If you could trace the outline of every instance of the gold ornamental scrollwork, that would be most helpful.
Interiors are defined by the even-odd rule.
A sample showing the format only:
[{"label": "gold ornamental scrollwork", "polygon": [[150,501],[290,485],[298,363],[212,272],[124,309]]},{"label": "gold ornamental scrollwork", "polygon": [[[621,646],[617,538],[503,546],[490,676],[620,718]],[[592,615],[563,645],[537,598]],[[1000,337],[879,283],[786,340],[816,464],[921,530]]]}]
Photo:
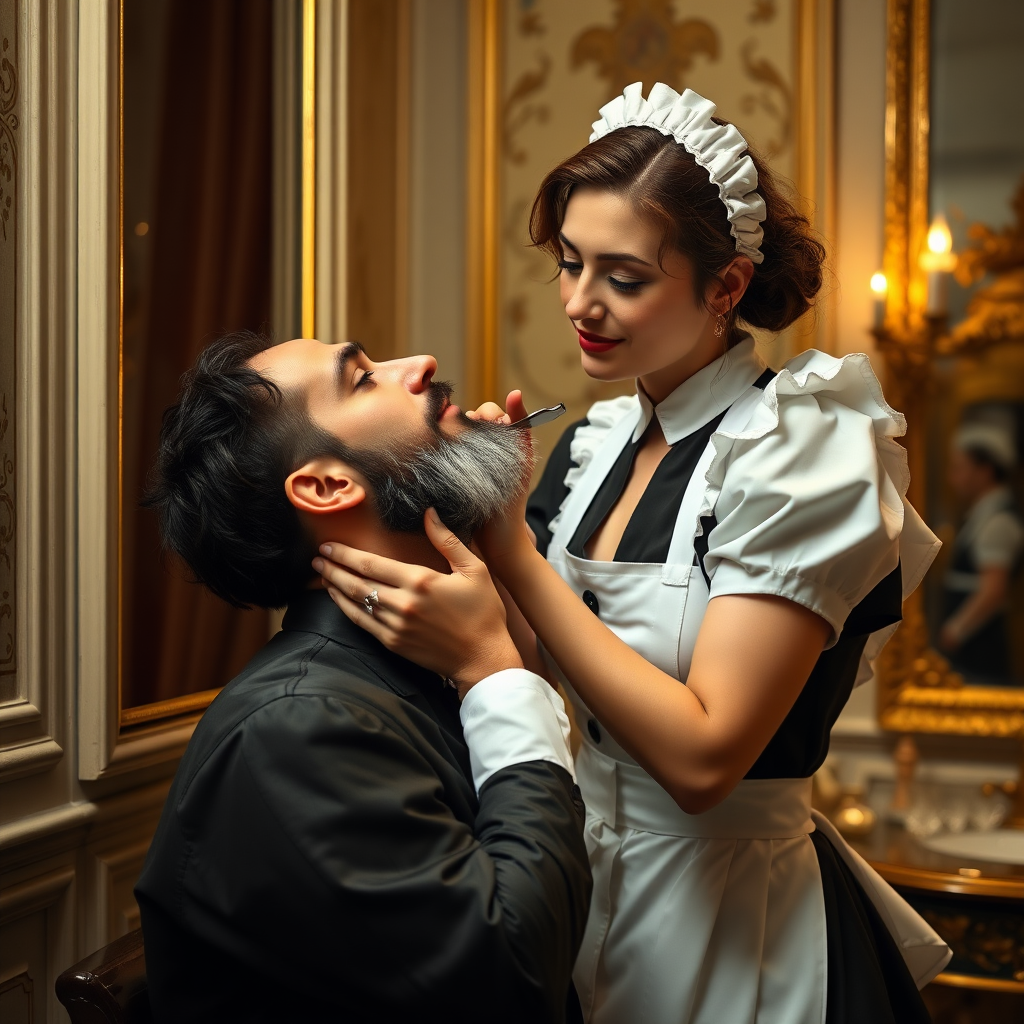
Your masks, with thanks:
[{"label": "gold ornamental scrollwork", "polygon": [[0,233],[6,241],[9,222],[13,214],[16,195],[17,148],[14,134],[20,123],[15,111],[18,87],[18,78],[10,39],[4,35],[0,44]]},{"label": "gold ornamental scrollwork", "polygon": [[741,99],[741,108],[745,114],[753,114],[759,110],[777,122],[777,137],[765,141],[763,152],[769,160],[775,158],[791,145],[793,132],[793,95],[791,87],[780,70],[765,57],[756,57],[754,53],[757,43],[755,39],[748,39],[740,50],[745,75],[760,89],[756,92],[745,93]]},{"label": "gold ornamental scrollwork", "polygon": [[610,27],[595,26],[584,31],[576,39],[571,50],[571,66],[576,69],[589,62],[596,64],[599,75],[607,80],[609,100],[621,93],[626,86],[640,79],[648,88],[658,81],[682,88],[684,75],[690,68],[695,57],[702,54],[712,60],[718,60],[720,46],[718,34],[713,26],[703,19],[693,18],[677,21],[671,0],[617,0],[614,25]]}]

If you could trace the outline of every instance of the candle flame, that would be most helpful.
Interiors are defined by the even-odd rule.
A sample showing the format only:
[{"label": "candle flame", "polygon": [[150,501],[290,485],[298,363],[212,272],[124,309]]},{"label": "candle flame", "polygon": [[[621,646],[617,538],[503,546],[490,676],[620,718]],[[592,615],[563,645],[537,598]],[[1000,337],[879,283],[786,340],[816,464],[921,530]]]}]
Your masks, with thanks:
[{"label": "candle flame", "polygon": [[952,237],[948,224],[944,215],[940,212],[934,219],[929,229],[927,237],[927,245],[930,252],[937,254],[946,254],[952,252]]},{"label": "candle flame", "polygon": [[887,292],[887,280],[883,272],[877,272],[870,278],[870,286],[872,291],[876,297],[881,298],[885,296]]}]

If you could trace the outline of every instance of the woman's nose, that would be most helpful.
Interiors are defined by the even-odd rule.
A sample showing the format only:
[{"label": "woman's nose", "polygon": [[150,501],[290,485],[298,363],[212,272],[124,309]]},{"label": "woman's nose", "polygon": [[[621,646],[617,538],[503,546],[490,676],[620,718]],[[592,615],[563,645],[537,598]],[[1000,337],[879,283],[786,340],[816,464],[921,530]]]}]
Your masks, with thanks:
[{"label": "woman's nose", "polygon": [[589,319],[600,319],[604,311],[600,303],[590,290],[589,283],[581,277],[577,282],[576,287],[565,305],[565,311],[569,318],[577,321]]},{"label": "woman's nose", "polygon": [[432,355],[420,355],[401,360],[407,365],[404,367],[406,384],[410,391],[415,394],[425,391],[429,386],[433,377],[437,371],[437,361]]}]

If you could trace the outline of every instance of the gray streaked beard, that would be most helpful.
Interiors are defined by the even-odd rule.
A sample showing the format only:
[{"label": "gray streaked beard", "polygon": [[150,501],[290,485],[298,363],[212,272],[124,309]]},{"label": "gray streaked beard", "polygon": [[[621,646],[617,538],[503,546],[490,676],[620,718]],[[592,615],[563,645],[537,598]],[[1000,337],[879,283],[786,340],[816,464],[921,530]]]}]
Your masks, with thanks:
[{"label": "gray streaked beard", "polygon": [[463,428],[456,436],[447,436],[434,421],[429,424],[434,435],[430,443],[405,454],[388,451],[372,452],[374,465],[364,456],[363,470],[372,488],[375,505],[382,524],[386,529],[397,532],[423,532],[423,516],[428,507],[434,507],[443,523],[464,542],[486,522],[505,512],[522,493],[532,466],[532,454],[527,438],[503,425],[461,417]]}]

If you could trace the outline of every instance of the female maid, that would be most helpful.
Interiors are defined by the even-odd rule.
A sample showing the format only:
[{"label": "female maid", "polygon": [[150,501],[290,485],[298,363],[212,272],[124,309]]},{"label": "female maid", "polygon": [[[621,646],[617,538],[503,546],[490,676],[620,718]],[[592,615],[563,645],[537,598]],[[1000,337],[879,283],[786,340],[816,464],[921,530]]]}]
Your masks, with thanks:
[{"label": "female maid", "polygon": [[[588,813],[586,833],[595,895],[574,978],[590,1024],[906,1023],[929,1019],[917,990],[938,973],[951,955],[939,939],[810,806],[811,777],[827,755],[830,729],[858,679],[900,620],[902,599],[920,583],[938,544],[905,499],[908,484],[903,417],[887,405],[866,356],[803,352],[776,374],[764,368],[743,325],[779,331],[805,313],[821,284],[822,246],[736,128],[714,117],[712,102],[656,84],[645,101],[638,82],[601,110],[589,144],[546,176],[532,210],[531,238],[558,260],[561,300],[578,335],[583,371],[604,382],[636,378],[636,396],[598,403],[563,435],[525,509],[477,537],[488,567],[518,606],[574,705],[583,738],[575,766]],[[487,573],[456,573],[427,588],[398,564],[334,544],[324,575],[343,610],[397,650],[460,649],[458,604],[470,588],[491,586]],[[380,603],[411,609],[387,627],[338,592],[359,593],[379,585]],[[444,551],[460,547],[428,514],[428,532]],[[513,420],[525,413],[516,391],[507,408]],[[501,416],[494,405],[476,415]]]}]

